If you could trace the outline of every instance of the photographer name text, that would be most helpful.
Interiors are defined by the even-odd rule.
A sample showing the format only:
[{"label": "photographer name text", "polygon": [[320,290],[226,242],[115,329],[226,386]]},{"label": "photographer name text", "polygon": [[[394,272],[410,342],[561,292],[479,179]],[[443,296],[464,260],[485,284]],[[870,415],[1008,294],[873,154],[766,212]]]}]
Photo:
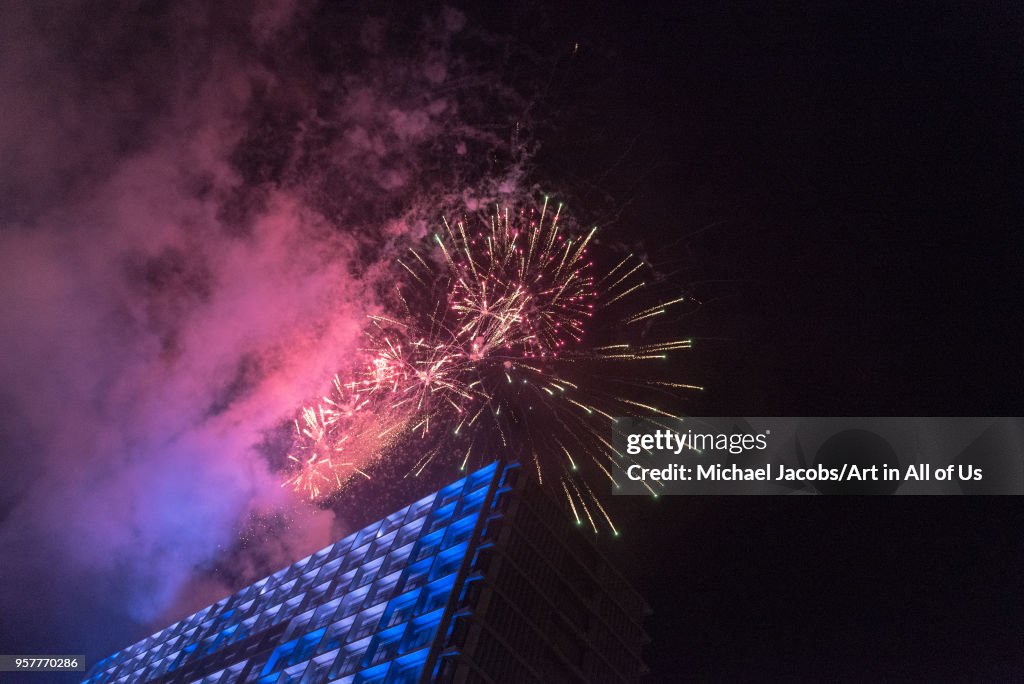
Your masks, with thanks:
[{"label": "photographer name text", "polygon": [[983,476],[982,469],[972,465],[950,465],[938,468],[926,463],[899,468],[885,465],[859,466],[855,464],[845,464],[841,467],[826,467],[820,464],[814,467],[800,468],[777,464],[768,464],[755,468],[716,464],[689,465],[674,463],[660,468],[648,468],[635,464],[629,466],[626,470],[627,477],[634,481],[711,481],[715,482],[742,481],[809,482],[934,481],[981,481]]}]

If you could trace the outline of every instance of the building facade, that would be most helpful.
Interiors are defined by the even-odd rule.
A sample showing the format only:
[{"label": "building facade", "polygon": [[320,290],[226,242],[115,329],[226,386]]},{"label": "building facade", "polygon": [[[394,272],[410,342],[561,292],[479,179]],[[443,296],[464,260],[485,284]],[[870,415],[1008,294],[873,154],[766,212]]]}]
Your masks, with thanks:
[{"label": "building facade", "polygon": [[284,569],[95,664],[84,683],[321,684],[411,684],[423,682],[634,682],[644,670],[639,651],[646,638],[640,624],[648,608],[558,507],[518,466],[493,463]]}]

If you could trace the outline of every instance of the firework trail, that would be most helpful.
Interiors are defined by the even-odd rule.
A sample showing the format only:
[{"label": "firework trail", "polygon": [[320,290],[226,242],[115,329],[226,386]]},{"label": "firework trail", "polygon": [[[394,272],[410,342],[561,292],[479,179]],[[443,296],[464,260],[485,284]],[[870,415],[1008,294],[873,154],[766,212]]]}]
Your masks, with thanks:
[{"label": "firework trail", "polygon": [[546,200],[538,216],[519,217],[526,226],[513,225],[508,207],[489,217],[489,229],[469,237],[461,220],[454,229],[445,221],[445,238],[437,234],[434,238],[443,255],[451,277],[450,307],[457,321],[456,337],[469,342],[471,358],[483,360],[497,353],[523,358],[555,356],[569,342],[581,342],[586,319],[592,315],[596,296],[590,262],[586,260],[586,249],[594,231],[576,244],[572,237],[566,239],[559,225],[561,205],[549,219]]},{"label": "firework trail", "polygon": [[[635,305],[646,288],[644,263],[629,254],[598,277],[589,252],[597,228],[584,232],[545,198],[540,206],[517,210],[500,206],[468,227],[466,220],[443,221],[442,230],[398,262],[405,277],[395,285],[396,314],[371,316],[365,333],[367,364],[344,381],[344,388],[379,419],[374,429],[390,435],[387,447],[416,446],[419,456],[409,473],[418,476],[436,457],[454,459],[462,470],[504,454],[532,465],[540,482],[551,481],[578,523],[618,531],[594,489],[601,479],[616,484],[612,466],[631,459],[610,444],[611,424],[620,416],[677,416],[681,390],[700,390],[698,386],[666,380],[664,365],[650,373],[641,368],[691,346],[690,339],[644,340],[649,324],[692,299],[676,295],[646,306]],[[296,450],[307,455],[308,471],[295,486],[316,499],[344,485],[345,479],[325,462],[335,462],[348,434],[337,430],[332,410],[303,409],[306,428],[296,427]],[[634,340],[592,345],[597,335]]]},{"label": "firework trail", "polygon": [[[292,424],[291,446],[286,457],[286,477],[281,486],[289,486],[312,502],[321,502],[340,492],[357,476],[368,479],[370,475],[367,471],[373,462],[392,449],[403,435],[409,432],[409,423],[417,413],[399,402],[388,401],[389,393],[382,391],[371,391],[355,382],[344,384],[339,376],[335,374],[330,393],[310,405],[302,407]],[[372,389],[379,390],[385,385],[375,385]]]},{"label": "firework trail", "polygon": [[349,477],[347,471],[360,472],[351,461],[346,461],[346,442],[355,436],[352,419],[366,402],[354,403],[346,400],[339,378],[335,375],[332,395],[324,397],[316,406],[306,406],[301,409],[300,417],[295,419],[292,449],[287,456],[290,471],[284,483],[314,500],[319,499],[325,492],[339,491]]}]

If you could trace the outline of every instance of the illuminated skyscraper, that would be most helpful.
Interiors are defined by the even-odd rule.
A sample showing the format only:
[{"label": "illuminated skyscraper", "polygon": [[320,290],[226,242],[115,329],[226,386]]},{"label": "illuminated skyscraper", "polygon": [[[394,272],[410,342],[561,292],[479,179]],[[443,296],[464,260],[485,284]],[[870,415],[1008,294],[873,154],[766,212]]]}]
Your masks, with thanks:
[{"label": "illuminated skyscraper", "polygon": [[572,528],[556,504],[513,465],[492,464],[314,554],[95,664],[84,681],[88,684],[158,682],[313,684],[323,682],[350,684],[410,684],[418,682],[633,682],[641,674],[640,648],[645,638],[640,623],[647,607],[579,532]]}]

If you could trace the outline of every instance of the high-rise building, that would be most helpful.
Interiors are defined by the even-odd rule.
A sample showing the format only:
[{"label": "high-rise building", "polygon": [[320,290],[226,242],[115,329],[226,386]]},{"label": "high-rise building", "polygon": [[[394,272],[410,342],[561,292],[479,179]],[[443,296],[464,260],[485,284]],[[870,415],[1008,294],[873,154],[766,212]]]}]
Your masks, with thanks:
[{"label": "high-rise building", "polygon": [[84,681],[89,684],[152,682],[162,683],[387,684],[431,682],[634,682],[645,670],[639,654],[645,638],[641,623],[647,606],[572,524],[551,498],[513,465],[494,463],[352,534],[338,542],[95,664]]}]

